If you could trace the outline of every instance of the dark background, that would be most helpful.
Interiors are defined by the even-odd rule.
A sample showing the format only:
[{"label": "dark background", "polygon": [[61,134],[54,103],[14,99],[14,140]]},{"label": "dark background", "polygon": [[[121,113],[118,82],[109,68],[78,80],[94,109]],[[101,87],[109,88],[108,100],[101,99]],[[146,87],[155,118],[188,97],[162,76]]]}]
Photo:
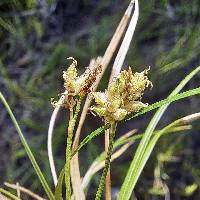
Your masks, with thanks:
[{"label": "dark background", "polygon": [[[92,58],[103,54],[129,2],[128,0],[30,0],[25,1],[19,0],[0,0],[0,88],[7,99],[31,147],[47,178],[48,182],[52,183],[47,154],[47,135],[48,125],[52,110],[50,102],[51,97],[55,97],[63,91],[62,71],[66,69],[69,63],[66,58],[72,56],[78,60],[78,69],[81,73]],[[200,64],[200,0],[140,0],[140,17],[128,55],[124,64],[125,69],[130,65],[134,71],[142,71],[150,65],[151,69],[149,76],[155,87],[143,97],[143,102],[153,103],[166,97],[185,76]],[[177,134],[163,137],[157,145],[142,174],[136,188],[135,194],[138,199],[164,199],[163,192],[159,187],[154,184],[156,172],[160,171],[160,179],[168,186],[172,199],[199,199],[200,191],[200,147],[199,124],[195,122],[193,129],[183,134]],[[15,129],[4,107],[0,103],[0,186],[4,181],[17,182],[42,195],[43,191],[40,184],[21,144]],[[163,117],[159,124],[160,128],[180,117],[199,111],[199,97],[195,96],[172,104]],[[67,117],[66,111],[62,110],[58,118],[55,131],[54,146],[56,165],[59,171],[64,163]],[[112,164],[113,189],[117,191],[123,180],[134,152],[134,147],[130,147],[126,154]],[[80,154],[81,173],[84,174],[89,165],[103,149],[103,137],[99,137],[92,141]],[[153,114],[152,112],[119,126],[118,136],[134,128],[138,128],[140,133],[144,130]],[[82,138],[103,123],[89,114],[82,133]],[[199,86],[200,76],[196,75],[184,89],[189,89]],[[100,173],[92,179],[89,195],[91,195],[96,191]],[[111,63],[98,89],[104,90],[108,81],[109,73],[112,66]]]}]

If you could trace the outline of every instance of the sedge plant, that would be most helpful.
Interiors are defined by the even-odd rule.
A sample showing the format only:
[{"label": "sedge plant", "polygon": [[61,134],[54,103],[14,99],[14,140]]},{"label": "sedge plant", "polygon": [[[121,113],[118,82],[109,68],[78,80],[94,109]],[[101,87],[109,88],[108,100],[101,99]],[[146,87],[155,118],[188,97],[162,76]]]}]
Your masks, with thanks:
[{"label": "sedge plant", "polygon": [[[179,94],[178,93],[193,77],[195,75],[200,71],[200,67],[198,67],[190,73],[175,89],[169,97],[165,99],[150,105],[145,104],[140,101],[142,95],[145,88],[152,85],[147,76],[147,70],[140,73],[133,73],[131,69],[122,71],[112,82],[108,88],[104,93],[98,92],[94,92],[91,94],[94,99],[96,104],[90,108],[91,112],[95,113],[101,117],[103,117],[105,121],[105,126],[99,128],[87,136],[80,144],[76,150],[72,153],[71,142],[72,136],[68,134],[73,134],[74,125],[76,121],[78,113],[80,109],[80,97],[73,96],[72,102],[75,104],[69,104],[64,101],[62,105],[68,109],[71,105],[73,108],[73,114],[69,120],[67,141],[66,148],[66,159],[65,166],[61,172],[56,187],[55,193],[53,194],[41,171],[27,142],[4,96],[0,92],[0,98],[5,106],[15,125],[19,135],[27,153],[50,200],[59,200],[63,199],[62,194],[63,180],[65,176],[66,199],[71,199],[70,174],[70,167],[69,163],[72,157],[86,145],[95,137],[103,133],[106,129],[110,129],[110,139],[109,150],[106,157],[102,154],[95,162],[89,176],[87,174],[87,181],[84,176],[83,180],[87,185],[83,185],[83,190],[88,184],[92,177],[104,166],[102,175],[96,195],[96,199],[101,199],[103,190],[105,183],[105,178],[114,154],[112,155],[113,150],[120,146],[130,143],[137,139],[145,138],[145,134],[150,132],[146,132],[135,136],[130,135],[117,140],[115,143],[114,140],[117,124],[136,117],[157,108],[159,108],[156,115],[156,121],[154,117],[149,126],[154,126],[150,129],[152,132],[152,136],[147,144],[142,146],[142,151],[145,146],[147,147],[143,154],[138,155],[139,159],[136,168],[130,167],[125,180],[123,184],[127,184],[127,180],[132,182],[128,183],[130,187],[126,187],[122,186],[118,199],[129,199],[132,192],[142,170],[156,143],[161,136],[173,132],[171,133],[182,131],[191,128],[190,123],[195,120],[199,119],[200,114],[198,113],[185,117],[170,124],[161,130],[155,131],[155,125],[158,121],[157,118],[161,116],[168,105],[173,102],[190,96],[200,94],[200,88],[195,88]],[[22,199],[1,188],[0,193],[1,193],[11,199]],[[64,80],[71,69],[75,67],[75,59],[64,75]],[[89,74],[97,73],[100,67],[93,71]],[[137,170],[134,175],[130,174],[133,170]],[[105,166],[100,163],[105,159]],[[87,87],[80,87],[80,91],[84,88],[89,88]],[[78,77],[74,76],[73,81]],[[87,80],[91,76],[86,76]],[[56,105],[57,101],[52,103]],[[65,89],[69,86],[65,85]],[[119,196],[123,194],[123,198]],[[66,96],[67,99],[71,96]],[[117,96],[121,98],[114,98]],[[16,185],[15,188],[19,188]]]},{"label": "sedge plant", "polygon": [[[113,144],[113,139],[115,135],[117,122],[118,123],[125,121],[122,119],[129,120],[157,108],[160,108],[150,124],[151,129],[146,129],[149,131],[137,136],[132,139],[126,138],[119,140],[115,146],[114,142],[114,147],[125,144],[138,138],[145,138],[145,134],[152,130],[152,138],[145,146],[143,145],[141,149],[145,152],[139,155],[138,165],[135,165],[137,170],[134,176],[132,174],[135,167],[130,167],[125,180],[124,184],[126,184],[127,180],[132,182],[127,183],[132,187],[124,187],[123,185],[118,199],[129,199],[132,192],[142,170],[154,146],[161,135],[171,132],[176,132],[180,130],[186,130],[188,126],[186,128],[185,123],[187,124],[194,120],[199,119],[199,114],[193,115],[189,117],[186,117],[171,124],[160,131],[154,133],[155,125],[158,121],[158,117],[160,118],[166,108],[170,103],[190,96],[200,94],[200,87],[178,94],[178,93],[184,86],[189,81],[200,71],[200,67],[198,67],[190,73],[176,88],[169,97],[161,101],[148,106],[147,105],[136,99],[141,97],[143,91],[147,86],[151,84],[146,75],[147,71],[133,74],[131,70],[126,71],[122,71],[118,77],[114,79],[111,85],[105,93],[94,93],[91,95],[95,98],[96,105],[92,106],[91,110],[100,116],[105,118],[108,123],[104,126],[99,128],[87,136],[80,145],[75,152],[71,153],[71,141],[71,135],[68,134],[66,153],[70,153],[66,157],[65,169],[61,173],[56,188],[56,192],[53,194],[41,171],[27,142],[4,96],[0,92],[0,98],[5,106],[15,125],[22,142],[29,157],[44,188],[49,199],[62,199],[62,186],[63,179],[65,176],[66,192],[71,191],[70,184],[70,177],[69,173],[70,169],[70,165],[66,163],[71,160],[71,157],[96,136],[102,133],[109,128],[111,131],[110,145],[108,153],[106,157],[106,162],[98,190],[95,198],[100,200],[105,182],[105,178],[107,171],[110,166]],[[114,106],[112,109],[109,100],[109,94],[114,95],[113,97],[123,91],[130,82],[125,82],[129,79],[123,79],[124,75],[130,76],[130,80],[134,80],[138,83],[142,83],[137,91],[141,93],[135,93],[137,97],[123,96],[124,97],[130,98],[128,102],[132,99],[135,104],[134,106],[126,103],[123,98],[117,103],[113,100]],[[73,97],[72,103],[74,101],[73,110],[73,118],[68,121],[76,119],[79,111],[80,97],[78,98]],[[0,192],[12,199],[19,199],[18,197],[11,194],[3,189],[1,189]],[[71,121],[69,125],[70,134],[73,134],[73,130],[75,121]],[[63,106],[69,108],[71,105],[64,103]],[[71,195],[68,193],[65,199],[70,199]],[[71,70],[72,66],[75,67],[73,62],[69,69]],[[142,149],[146,146],[146,152]],[[98,168],[98,161],[96,164],[96,168]],[[173,127],[178,124],[180,127]],[[125,195],[125,197],[120,197],[120,195]],[[135,112],[140,111],[135,114],[131,112]],[[123,93],[126,94],[126,89]],[[66,72],[64,76],[66,79]],[[134,77],[139,79],[132,79]],[[94,176],[95,172],[91,175]],[[135,80],[141,80],[138,82]],[[172,131],[171,128],[175,128]]]},{"label": "sedge plant", "polygon": [[[141,140],[134,154],[130,166],[118,194],[117,200],[126,200],[130,199],[139,178],[145,165],[159,138],[170,133],[175,133],[191,129],[191,122],[200,118],[200,113],[195,113],[177,120],[160,129],[156,130],[157,125],[166,110],[171,103],[191,96],[200,94],[200,87],[195,88],[181,93],[180,92],[189,81],[200,71],[200,67],[197,67],[182,80],[167,98],[149,105],[140,101],[146,88],[151,88],[153,84],[147,77],[149,69],[139,72],[134,72],[129,66],[128,70],[121,70],[128,49],[134,32],[131,28],[136,26],[138,15],[138,0],[132,0],[113,37],[103,58],[98,58],[93,61],[81,76],[78,76],[77,69],[77,62],[74,58],[68,57],[72,62],[66,71],[63,72],[64,86],[64,91],[58,101],[51,100],[55,108],[52,122],[48,142],[49,158],[55,187],[52,191],[50,184],[46,182],[45,176],[36,160],[20,127],[4,95],[0,91],[0,99],[6,108],[11,119],[16,128],[17,132],[36,173],[49,200],[69,200],[73,199],[78,200],[85,200],[90,181],[98,171],[103,170],[95,197],[95,200],[102,200],[105,184],[109,190],[110,177],[106,178],[109,172],[111,163],[125,152],[137,140]],[[55,121],[56,115],[61,106],[69,112],[69,119],[67,122],[67,127],[65,157],[65,163],[57,179],[56,168],[53,161],[53,155],[51,150],[53,126]],[[104,134],[106,130],[109,130],[109,139],[108,148],[98,156],[88,168],[85,174],[81,175],[79,170],[78,161],[78,152],[96,137]],[[137,129],[127,133],[115,140],[117,129],[117,125],[132,119],[156,109],[158,109],[146,129],[144,133],[134,135],[137,131]],[[117,47],[123,35],[126,28],[127,32],[117,55],[112,72],[111,80],[105,92],[96,92],[97,86]],[[79,145],[80,131],[86,115],[89,111],[103,119],[104,125],[98,128],[84,138]],[[0,197],[6,199],[11,199],[22,200],[21,192],[35,199],[42,200],[45,199],[22,186],[16,184],[4,183],[7,187],[15,189],[18,194],[13,194],[0,187]],[[78,118],[81,110],[81,105],[86,96],[86,101],[79,122]],[[135,5],[135,11],[130,22],[130,26],[127,28],[128,20],[131,16],[133,5]],[[105,200],[109,200],[113,197],[107,194]],[[92,99],[94,104],[90,106]],[[64,185],[65,192],[62,191]],[[76,172],[77,176],[73,176]]]}]

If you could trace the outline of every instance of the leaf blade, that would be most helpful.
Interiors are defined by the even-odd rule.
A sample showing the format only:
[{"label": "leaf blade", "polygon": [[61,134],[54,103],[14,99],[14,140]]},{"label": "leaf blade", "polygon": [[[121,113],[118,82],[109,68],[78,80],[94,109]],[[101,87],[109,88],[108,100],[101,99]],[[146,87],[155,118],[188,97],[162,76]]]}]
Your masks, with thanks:
[{"label": "leaf blade", "polygon": [[65,173],[64,168],[63,168],[59,176],[57,184],[55,190],[55,199],[58,200],[62,200],[62,189],[64,177]]},{"label": "leaf blade", "polygon": [[[144,114],[162,106],[188,97],[196,95],[200,93],[200,87],[197,87],[197,88],[186,91],[173,96],[169,98],[169,97],[167,98],[152,104],[145,108],[143,110],[136,114],[132,116],[125,120],[126,121],[136,117]],[[101,126],[103,127],[100,127],[91,133],[82,140],[80,144],[77,148],[73,153],[72,156],[73,156],[85,146],[89,142],[94,138],[103,133],[109,127],[105,126]]]},{"label": "leaf blade", "polygon": [[39,166],[25,138],[13,113],[9,105],[1,92],[0,93],[0,99],[4,105],[15,127],[22,143],[31,162],[36,173],[37,174],[40,181],[44,189],[50,200],[54,200],[54,196],[48,184],[45,179]]},{"label": "leaf blade", "polygon": [[[131,162],[130,166],[124,181],[121,188],[117,200],[123,199],[129,199],[138,179],[141,173],[144,166],[141,162],[142,158],[145,153],[146,148],[147,148],[154,130],[160,119],[169,105],[171,103],[167,103],[159,108],[157,112],[155,114],[147,127],[142,139],[140,142],[133,159]],[[178,85],[172,92],[169,96],[169,98],[170,98],[179,93],[179,92],[193,77],[195,75],[200,71],[200,66],[199,66],[183,79]]]}]

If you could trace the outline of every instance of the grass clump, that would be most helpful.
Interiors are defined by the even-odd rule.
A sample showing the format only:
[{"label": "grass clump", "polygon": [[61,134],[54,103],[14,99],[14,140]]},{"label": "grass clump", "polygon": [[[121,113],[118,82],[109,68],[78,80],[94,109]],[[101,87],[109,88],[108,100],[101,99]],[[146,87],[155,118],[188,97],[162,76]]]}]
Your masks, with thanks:
[{"label": "grass clump", "polygon": [[[135,67],[122,70],[122,65],[125,59],[136,26],[139,13],[138,0],[132,0],[129,5],[103,57],[92,59],[89,65],[81,76],[78,76],[77,69],[77,62],[73,57],[67,58],[73,61],[65,72],[63,70],[64,90],[58,101],[52,100],[54,108],[49,126],[48,139],[48,156],[53,180],[55,188],[52,190],[53,187],[46,177],[37,161],[39,155],[34,155],[33,151],[28,144],[16,119],[2,93],[0,93],[0,98],[9,114],[14,124],[24,148],[38,177],[42,187],[45,192],[44,196],[51,200],[72,199],[86,199],[92,179],[99,170],[103,169],[102,175],[99,182],[97,192],[94,198],[98,200],[102,199],[105,186],[105,196],[106,200],[112,199],[111,192],[112,177],[110,172],[112,172],[111,163],[125,152],[133,143],[136,148],[134,155],[130,159],[131,161],[129,169],[124,169],[125,178],[122,183],[118,183],[119,190],[117,199],[130,199],[141,174],[154,148],[161,136],[167,135],[171,133],[183,132],[192,128],[190,123],[199,119],[200,114],[196,112],[187,116],[174,121],[159,129],[156,128],[166,110],[171,103],[200,93],[200,87],[194,88],[181,93],[180,92],[186,85],[199,72],[200,67],[198,67],[184,77],[168,97],[157,102],[153,99],[144,100],[153,104],[148,105],[142,101],[143,94],[146,88],[153,85],[147,76],[153,74],[151,80],[157,88],[157,84],[156,77],[170,73],[177,69],[181,64],[186,64],[198,54],[193,55],[190,50],[186,57],[184,52],[180,58],[176,59],[176,54],[180,51],[183,44],[188,44],[192,47],[196,48],[195,38],[198,37],[198,29],[195,27],[195,34],[189,39],[187,34],[177,42],[177,44],[168,56],[162,55],[156,61],[157,68],[149,75],[147,69],[139,73]],[[49,87],[55,86],[49,79],[55,71],[55,66],[62,63],[64,55],[68,49],[61,43],[46,48],[54,49],[50,57],[46,60],[46,64],[43,69],[35,72],[32,78],[28,72],[23,80],[28,80],[26,91],[24,93],[23,88],[15,86],[2,62],[0,64],[2,66],[1,71],[5,79],[5,83],[8,88],[22,100],[25,94],[28,95],[27,88],[36,96],[40,97],[44,94],[36,88],[40,86],[45,87],[42,81],[50,83]],[[54,125],[60,108],[63,108],[69,115],[68,121],[62,124],[66,131],[57,143],[57,148],[63,140],[65,147],[65,161],[60,163],[58,168],[63,168],[58,177],[52,149]],[[79,158],[80,152],[89,142],[93,142],[95,137],[105,133],[105,150],[99,154],[89,167],[85,174],[80,169],[81,157]],[[118,124],[124,124],[131,120],[134,124],[136,117],[141,116],[154,109],[158,109],[148,124],[148,118],[145,118],[146,126],[146,130],[141,134],[133,135],[136,130],[127,133],[115,140],[116,133],[119,129]],[[157,157],[157,166],[154,172],[155,180],[153,187],[146,193],[154,195],[169,195],[166,189],[168,185],[161,179],[161,173],[162,163],[169,159],[173,153],[171,151],[169,156],[163,162],[163,157]],[[89,111],[100,117],[104,124],[89,134],[80,141],[81,130],[85,120],[86,116]],[[16,190],[17,194],[13,194],[4,189],[0,189],[1,194],[9,199],[24,199],[25,194],[29,196],[33,195],[39,199],[43,198],[29,190],[16,184],[4,184],[7,186]],[[97,92],[97,87],[104,73],[116,52],[116,56],[113,66],[109,83],[107,78],[105,83],[101,84],[108,88],[103,92]],[[16,37],[20,37],[22,40],[28,36],[23,26],[20,32],[16,31],[11,24],[0,18],[0,23],[2,27]],[[38,38],[42,37],[44,33],[43,25],[37,22],[37,18],[33,17],[32,20]],[[198,186],[194,183],[187,186],[182,194],[186,196],[190,196],[196,191]],[[25,6],[29,9],[37,9],[37,1],[28,1],[26,6],[17,2],[18,10]],[[37,97],[31,100],[40,108],[45,109],[46,103],[37,102]],[[18,62],[22,66],[30,61],[30,54],[26,57]],[[80,57],[84,59],[80,62],[85,62],[86,52],[79,50]],[[90,40],[91,50],[97,54],[97,49],[93,46],[94,42]],[[55,96],[55,92],[51,92],[45,97]],[[162,7],[168,6],[166,2],[162,2]],[[157,36],[155,32],[154,35],[148,35],[149,38]],[[139,146],[134,142],[140,140]],[[34,127],[34,123],[26,121]],[[16,23],[22,23],[17,18]],[[85,100],[85,102],[82,110],[81,106]],[[198,173],[194,172],[194,176],[196,177]],[[47,5],[53,5],[52,1]],[[92,99],[95,102],[91,105]],[[145,9],[149,5],[141,8]],[[116,51],[120,45],[118,53]]]}]

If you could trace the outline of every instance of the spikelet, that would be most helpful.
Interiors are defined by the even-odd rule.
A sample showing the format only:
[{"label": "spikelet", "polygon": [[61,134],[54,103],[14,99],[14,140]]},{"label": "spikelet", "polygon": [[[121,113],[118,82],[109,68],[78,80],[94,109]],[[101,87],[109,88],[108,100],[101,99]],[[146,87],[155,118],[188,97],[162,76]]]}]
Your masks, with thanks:
[{"label": "spikelet", "polygon": [[72,62],[66,71],[63,71],[63,75],[65,92],[61,95],[65,98],[62,102],[58,102],[53,99],[52,100],[52,105],[55,106],[59,105],[62,106],[67,107],[71,107],[71,108],[75,105],[76,101],[77,98],[81,98],[90,93],[91,89],[99,74],[101,73],[102,67],[100,64],[101,57],[97,58],[93,65],[89,68],[87,68],[85,72],[80,76],[78,76],[77,71],[77,61],[72,57],[66,58],[73,61]]},{"label": "spikelet", "polygon": [[143,93],[146,88],[150,86],[152,87],[152,83],[149,80],[147,76],[149,69],[144,70],[144,71],[139,73],[137,72],[133,73],[130,67],[129,68],[126,72],[126,70],[123,71],[115,78],[113,80],[106,91],[104,93],[100,92],[96,92],[92,93],[92,97],[94,98],[96,105],[91,107],[90,110],[106,120],[107,122],[119,121],[123,120],[126,116],[132,112],[137,112],[141,109],[147,106],[147,104],[142,103],[141,100]]}]

